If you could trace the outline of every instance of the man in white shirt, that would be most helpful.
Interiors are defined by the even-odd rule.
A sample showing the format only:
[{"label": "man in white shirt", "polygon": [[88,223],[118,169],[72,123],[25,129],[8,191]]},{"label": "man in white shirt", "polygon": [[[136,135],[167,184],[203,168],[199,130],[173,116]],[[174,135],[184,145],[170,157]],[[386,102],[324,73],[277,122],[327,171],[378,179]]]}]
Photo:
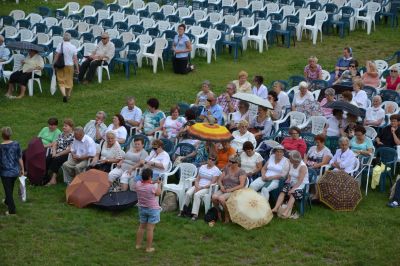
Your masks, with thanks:
[{"label": "man in white shirt", "polygon": [[[78,78],[81,83],[82,80],[82,84],[87,84],[92,81],[97,68],[102,65],[108,65],[111,61],[114,56],[115,52],[115,48],[114,44],[110,41],[108,33],[103,33],[101,36],[101,42],[98,43],[96,49],[91,55],[87,57],[85,61],[81,64]],[[85,76],[86,73],[86,78]]]},{"label": "man in white shirt", "polygon": [[127,101],[127,106],[123,107],[120,112],[120,113],[123,117],[125,121],[125,126],[129,134],[130,127],[138,127],[142,118],[142,111],[139,107],[135,106],[135,98],[133,97],[128,97],[126,101]]},{"label": "man in white shirt", "polygon": [[349,150],[349,139],[346,137],[341,137],[339,140],[339,145],[340,149],[337,149],[337,150],[334,156],[330,161],[329,164],[337,170],[342,170],[348,173],[354,169],[355,160],[357,160],[354,153],[350,148]]},{"label": "man in white shirt", "polygon": [[364,126],[369,126],[378,127],[384,124],[385,116],[385,111],[381,106],[382,101],[381,96],[377,95],[373,97],[373,98],[371,107],[367,108],[366,113],[366,117],[364,121]]},{"label": "man in white shirt", "polygon": [[104,136],[107,129],[107,127],[104,122],[106,118],[106,113],[103,111],[97,111],[95,120],[91,120],[85,125],[84,129],[84,133],[90,137],[96,142],[98,142],[102,140],[103,134]]},{"label": "man in white shirt", "polygon": [[88,165],[88,159],[94,157],[96,154],[96,145],[92,138],[86,135],[85,135],[84,131],[82,127],[76,127],[74,130],[74,140],[71,146],[71,155],[67,161],[62,165],[64,176],[64,182],[69,184],[72,180],[72,178],[84,171]]}]

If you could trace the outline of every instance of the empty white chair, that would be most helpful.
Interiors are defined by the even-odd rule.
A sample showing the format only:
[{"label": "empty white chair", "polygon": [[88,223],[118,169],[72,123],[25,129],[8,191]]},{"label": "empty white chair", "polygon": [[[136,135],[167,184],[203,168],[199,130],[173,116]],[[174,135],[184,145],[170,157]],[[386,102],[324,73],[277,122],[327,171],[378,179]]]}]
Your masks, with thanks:
[{"label": "empty white chair", "polygon": [[110,20],[111,18],[114,24],[117,22],[126,20],[125,19],[125,15],[123,13],[119,12],[115,12],[110,16]]},{"label": "empty white chair", "polygon": [[339,8],[343,6],[347,3],[347,0],[332,0],[330,1],[338,6],[338,8]]},{"label": "empty white chair", "polygon": [[306,116],[304,113],[296,111],[290,111],[283,119],[279,120],[273,121],[274,128],[276,133],[279,129],[280,124],[284,123],[288,119],[290,119],[290,123],[289,127],[297,126],[298,127],[305,127],[301,125],[304,125],[307,121]]},{"label": "empty white chair", "polygon": [[173,5],[171,5],[165,4],[167,5],[163,5],[160,9],[160,12],[164,14],[165,18],[166,17],[169,15],[171,15],[175,13],[175,9]]},{"label": "empty white chair", "polygon": [[368,126],[364,126],[364,127],[366,130],[366,137],[371,138],[369,139],[373,140],[377,137],[377,133],[375,129],[372,127]]},{"label": "empty white chair", "polygon": [[119,37],[121,38],[124,43],[125,46],[128,42],[130,42],[134,41],[135,37],[135,35],[133,33],[129,32],[122,32]]},{"label": "empty white chair", "polygon": [[44,18],[42,22],[49,28],[55,25],[58,25],[59,22],[58,22],[57,18],[53,17],[48,17]]},{"label": "empty white chair", "polygon": [[271,30],[272,26],[269,20],[259,20],[254,27],[254,28],[258,27],[258,31],[257,35],[252,34],[250,33],[248,37],[248,40],[251,41],[255,41],[258,47],[260,53],[264,52],[263,51],[264,41],[267,49],[268,49],[267,37],[267,33]]},{"label": "empty white chair", "polygon": [[36,32],[35,37],[37,41],[37,44],[45,44],[49,42],[50,40],[50,36],[48,34],[44,33],[37,33]]},{"label": "empty white chair", "polygon": [[115,3],[122,7],[123,8],[130,7],[131,3],[130,0],[117,0],[113,3]]},{"label": "empty white chair", "polygon": [[374,60],[374,62],[376,66],[379,73],[380,74],[381,74],[386,70],[388,69],[388,63],[384,60]]},{"label": "empty white chair", "polygon": [[52,36],[52,39],[51,39],[53,43],[53,49],[56,49],[59,43],[61,43],[63,41],[63,37],[61,36]]},{"label": "empty white chair", "polygon": [[22,61],[23,61],[25,57],[21,54],[14,54],[6,61],[0,62],[0,69],[4,69],[4,66],[12,62],[13,62],[13,66],[12,70],[3,70],[3,78],[5,83],[8,81],[12,73],[21,69],[22,67]]},{"label": "empty white chair", "polygon": [[108,29],[104,32],[108,33],[108,34],[110,38],[110,40],[115,38],[119,38],[119,31],[116,29]]},{"label": "empty white chair", "polygon": [[194,35],[195,39],[194,44],[192,44],[191,58],[193,58],[195,57],[196,45],[199,41],[199,39],[205,35],[205,30],[203,27],[199,26],[191,26],[191,27],[187,29],[187,32],[193,35]]},{"label": "empty white chair", "polygon": [[82,6],[80,10],[76,13],[82,13],[83,17],[86,18],[84,17],[94,16],[96,12],[95,8],[93,6],[89,5],[85,5],[83,6]]},{"label": "empty white chair", "polygon": [[235,2],[235,0],[222,0],[222,4],[223,8],[225,6],[234,6]]},{"label": "empty white chair", "polygon": [[9,14],[9,16],[14,17],[12,18],[16,21],[22,19],[26,18],[25,17],[25,12],[22,10],[12,10]]},{"label": "empty white chair", "polygon": [[110,15],[108,10],[106,10],[100,9],[96,11],[95,16],[97,16],[97,20],[98,22],[104,19],[108,19]]},{"label": "empty white chair", "polygon": [[34,35],[32,31],[27,29],[20,29],[17,34],[20,36],[20,41],[24,41],[31,42],[34,40]]},{"label": "empty white chair", "polygon": [[196,22],[198,22],[205,19],[207,15],[205,11],[201,10],[193,10],[190,16],[194,18]]},{"label": "empty white chair", "polygon": [[323,133],[326,125],[327,123],[327,119],[323,116],[312,116],[310,117],[311,129],[311,133],[315,135],[318,135]]},{"label": "empty white chair", "polygon": [[254,0],[256,1],[251,1],[248,7],[252,12],[257,11],[262,11],[264,6],[264,5],[263,1],[262,1]]},{"label": "empty white chair", "polygon": [[358,14],[355,17],[355,22],[361,21],[365,23],[367,26],[367,34],[369,35],[371,31],[372,23],[375,31],[375,17],[377,13],[381,10],[381,6],[379,3],[373,2],[369,2],[364,6],[363,11],[365,8],[367,12],[364,17]]},{"label": "empty white chair", "polygon": [[139,24],[140,22],[140,17],[137,15],[132,15],[134,14],[126,16],[125,21],[128,25],[129,27],[133,25]]},{"label": "empty white chair", "polygon": [[207,63],[210,64],[211,62],[212,53],[214,52],[214,58],[216,61],[216,42],[221,39],[221,32],[217,30],[213,29],[208,29],[205,34],[207,34],[207,43],[203,44],[204,43],[196,43],[195,46],[196,51],[198,49],[203,50],[206,52],[207,58]]},{"label": "empty white chair", "polygon": [[213,24],[214,25],[215,25],[221,22],[223,18],[221,13],[214,12],[210,12],[212,13],[209,13],[205,19],[206,20],[207,20]]},{"label": "empty white chair", "polygon": [[302,26],[302,31],[307,30],[311,31],[313,45],[316,45],[318,34],[318,32],[320,32],[321,40],[322,43],[322,26],[324,22],[328,20],[328,16],[326,12],[324,11],[315,11],[312,16],[307,18],[306,21],[313,18],[315,19],[314,21],[314,25],[308,25],[306,24]]},{"label": "empty white chair", "polygon": [[159,32],[164,32],[164,31],[169,29],[171,28],[171,24],[167,21],[159,21],[156,23],[156,27],[161,31]]},{"label": "empty white chair", "polygon": [[154,2],[148,2],[145,7],[145,9],[146,7],[150,15],[155,12],[158,12],[160,9],[160,7],[158,3]]},{"label": "empty white chair", "polygon": [[132,3],[132,8],[135,10],[139,10],[144,8],[145,6],[145,4],[143,0],[133,0]]},{"label": "empty white chair", "polygon": [[182,18],[190,16],[191,11],[190,10],[188,7],[180,7],[176,9],[176,11],[175,15],[180,16],[178,17]]},{"label": "empty white chair", "polygon": [[[155,47],[154,53],[148,53],[147,51],[142,54],[142,58],[148,58],[151,60],[153,67],[153,73],[156,73],[157,71],[158,60],[161,60],[163,70],[164,68],[163,59],[162,54],[163,56],[163,52],[168,46],[168,42],[166,39],[162,38],[156,38],[154,39]],[[141,65],[141,62],[138,62],[139,65]]]},{"label": "empty white chair", "polygon": [[60,20],[59,25],[60,26],[64,29],[64,31],[69,29],[73,29],[74,25],[74,21],[73,20],[64,18],[65,19]]},{"label": "empty white chair", "polygon": [[296,27],[296,32],[297,40],[300,41],[301,41],[302,37],[302,28],[305,24],[306,26],[306,20],[310,15],[311,17],[311,10],[307,8],[302,8],[298,9],[295,15],[299,17],[299,22],[297,26]]},{"label": "empty white chair", "polygon": [[31,24],[31,26],[32,26],[37,23],[40,23],[43,19],[44,18],[40,15],[35,13],[30,13],[25,19],[29,20]]},{"label": "empty white chair", "polygon": [[142,18],[141,22],[140,23],[145,29],[154,27],[156,23],[152,18]]},{"label": "empty white chair", "polygon": [[69,2],[62,8],[56,10],[64,11],[67,10],[66,14],[67,13],[69,15],[74,14],[78,12],[80,7],[79,3],[75,2]]},{"label": "empty white chair", "polygon": [[229,26],[232,27],[238,23],[237,16],[235,15],[227,15],[223,16],[223,22]]},{"label": "empty white chair", "polygon": [[293,5],[285,5],[283,6],[282,6],[278,12],[281,13],[283,18],[287,16],[288,15],[293,15],[297,12],[296,11]]},{"label": "empty white chair", "polygon": [[82,44],[79,40],[75,39],[71,39],[70,41],[72,45],[74,45],[78,50],[79,46],[80,48]]},{"label": "empty white chair", "polygon": [[16,27],[10,26],[5,26],[1,31],[0,29],[0,34],[4,36],[6,38],[10,38],[16,36],[18,32],[18,29]]},{"label": "empty white chair", "polygon": [[330,73],[328,71],[324,70],[322,70],[322,80],[329,81],[330,79]]},{"label": "empty white chair", "polygon": [[90,32],[92,33],[94,37],[101,36],[101,35],[104,31],[103,27],[100,25],[92,25],[90,28]]},{"label": "empty white chair", "polygon": [[267,16],[271,13],[275,13],[279,12],[279,5],[276,3],[267,3],[265,6],[265,7],[267,10]]},{"label": "empty white chair", "polygon": [[84,22],[80,22],[76,23],[76,24],[74,28],[76,30],[80,33],[89,32],[90,28],[90,25],[88,23]]},{"label": "empty white chair", "polygon": [[385,101],[381,104],[381,108],[386,111],[385,112],[385,113],[388,118],[393,114],[398,114],[400,110],[399,111],[399,107],[397,103],[392,101]]}]

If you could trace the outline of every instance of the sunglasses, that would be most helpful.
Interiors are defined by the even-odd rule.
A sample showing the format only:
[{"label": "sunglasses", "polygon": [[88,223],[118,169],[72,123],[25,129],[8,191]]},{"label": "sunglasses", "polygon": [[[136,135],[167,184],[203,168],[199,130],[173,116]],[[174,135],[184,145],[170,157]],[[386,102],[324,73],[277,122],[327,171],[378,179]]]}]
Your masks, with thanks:
[{"label": "sunglasses", "polygon": [[215,161],[217,160],[214,158],[208,158],[208,160]]},{"label": "sunglasses", "polygon": [[395,73],[399,72],[396,70],[390,70],[390,72]]},{"label": "sunglasses", "polygon": [[236,161],[229,160],[229,162],[233,164],[238,162]]},{"label": "sunglasses", "polygon": [[348,67],[352,68],[355,68],[355,65],[351,65]]},{"label": "sunglasses", "polygon": [[207,98],[207,102],[212,102],[212,100],[208,99]]}]

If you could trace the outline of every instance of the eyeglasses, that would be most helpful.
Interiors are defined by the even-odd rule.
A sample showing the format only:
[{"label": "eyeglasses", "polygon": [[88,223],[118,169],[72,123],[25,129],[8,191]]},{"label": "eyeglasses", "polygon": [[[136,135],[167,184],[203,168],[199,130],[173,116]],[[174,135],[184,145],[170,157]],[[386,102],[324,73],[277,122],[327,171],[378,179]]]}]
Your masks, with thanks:
[{"label": "eyeglasses", "polygon": [[292,132],[288,134],[292,135],[296,135],[300,133],[295,132]]},{"label": "eyeglasses", "polygon": [[108,39],[108,37],[103,37],[100,39],[104,40]]},{"label": "eyeglasses", "polygon": [[399,72],[396,70],[390,70],[390,72],[395,73]]},{"label": "eyeglasses", "polygon": [[348,66],[351,68],[355,68],[357,66],[353,65]]},{"label": "eyeglasses", "polygon": [[229,160],[229,162],[233,164],[236,163],[237,163],[237,161]]},{"label": "eyeglasses", "polygon": [[212,157],[208,158],[208,160],[215,161],[217,160],[214,158],[210,158]]}]

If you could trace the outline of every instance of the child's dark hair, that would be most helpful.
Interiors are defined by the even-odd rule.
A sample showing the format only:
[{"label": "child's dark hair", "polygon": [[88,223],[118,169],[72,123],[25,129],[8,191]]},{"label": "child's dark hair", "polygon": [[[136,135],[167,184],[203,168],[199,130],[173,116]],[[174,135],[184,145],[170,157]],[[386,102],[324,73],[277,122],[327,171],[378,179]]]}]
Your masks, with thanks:
[{"label": "child's dark hair", "polygon": [[142,179],[143,181],[150,180],[152,177],[153,173],[152,169],[148,168],[144,168],[146,169],[143,169],[142,174]]}]

